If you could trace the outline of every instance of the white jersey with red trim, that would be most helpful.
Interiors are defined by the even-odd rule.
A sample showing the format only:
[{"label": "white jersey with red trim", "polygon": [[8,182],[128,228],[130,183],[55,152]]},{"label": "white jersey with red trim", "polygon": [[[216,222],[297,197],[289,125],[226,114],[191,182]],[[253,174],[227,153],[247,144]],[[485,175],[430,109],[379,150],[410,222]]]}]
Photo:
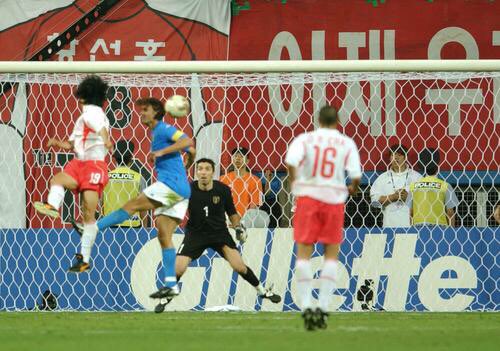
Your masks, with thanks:
[{"label": "white jersey with red trim", "polygon": [[69,140],[74,142],[74,149],[76,154],[76,158],[80,160],[104,160],[108,151],[104,144],[103,138],[97,134],[104,128],[109,131],[109,121],[101,107],[93,105],[84,105],[82,114],[76,121],[73,132],[69,138]]},{"label": "white jersey with red trim", "polygon": [[359,153],[356,145],[352,139],[335,129],[320,128],[312,132],[303,133],[295,138],[289,146],[285,163],[296,168],[296,178],[292,186],[292,191],[295,196],[307,196],[326,203],[333,204],[344,203],[348,195],[346,183],[346,171],[351,179],[360,178],[362,174]]}]

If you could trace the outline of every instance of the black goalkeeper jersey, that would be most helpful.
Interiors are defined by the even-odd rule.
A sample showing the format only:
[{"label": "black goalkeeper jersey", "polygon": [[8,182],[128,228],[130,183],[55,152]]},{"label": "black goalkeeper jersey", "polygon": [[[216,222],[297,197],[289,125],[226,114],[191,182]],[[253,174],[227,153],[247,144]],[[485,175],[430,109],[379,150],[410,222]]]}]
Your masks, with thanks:
[{"label": "black goalkeeper jersey", "polygon": [[218,181],[214,180],[212,189],[208,191],[200,190],[197,181],[191,183],[191,196],[189,200],[189,208],[188,206],[189,218],[186,227],[188,233],[197,235],[200,234],[209,237],[213,237],[224,233],[228,233],[225,214],[229,216],[237,214],[233,201],[230,188],[226,185]]}]

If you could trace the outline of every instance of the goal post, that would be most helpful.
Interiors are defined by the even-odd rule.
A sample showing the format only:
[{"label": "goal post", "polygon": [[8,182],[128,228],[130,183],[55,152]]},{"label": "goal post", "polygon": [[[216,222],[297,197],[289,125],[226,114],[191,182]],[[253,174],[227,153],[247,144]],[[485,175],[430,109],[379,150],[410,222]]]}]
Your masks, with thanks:
[{"label": "goal post", "polygon": [[[500,273],[496,260],[499,230],[492,216],[494,208],[499,204],[500,164],[500,60],[361,60],[353,61],[69,62],[0,62],[0,299],[0,310],[24,310],[32,307],[46,289],[58,295],[60,308],[66,310],[133,310],[152,309],[154,302],[147,297],[161,279],[157,270],[161,256],[153,228],[121,228],[107,230],[98,237],[93,253],[93,269],[89,275],[70,276],[65,271],[78,245],[78,237],[70,230],[69,218],[79,214],[79,199],[67,191],[60,220],[42,218],[33,211],[32,203],[46,198],[49,179],[71,159],[72,154],[46,148],[49,137],[67,138],[80,111],[72,91],[86,74],[100,74],[110,85],[105,111],[110,121],[112,140],[129,139],[135,146],[133,166],[149,184],[155,178],[147,161],[150,145],[149,133],[141,124],[134,102],[140,97],[153,96],[163,101],[173,94],[188,96],[192,111],[186,119],[165,119],[194,138],[199,158],[207,157],[216,161],[216,177],[229,171],[231,166],[231,151],[237,147],[249,148],[248,167],[264,184],[266,170],[272,173],[271,187],[263,186],[263,206],[255,214],[268,225],[264,228],[248,215],[249,239],[241,248],[245,261],[267,285],[272,282],[284,301],[278,305],[260,301],[251,287],[234,273],[216,253],[210,251],[194,262],[183,280],[185,290],[168,308],[204,310],[230,303],[246,310],[290,311],[299,309],[294,300],[294,261],[291,219],[290,187],[283,162],[287,147],[294,136],[317,127],[317,113],[323,104],[331,104],[339,109],[340,130],[354,139],[359,148],[364,173],[360,195],[349,200],[346,206],[346,238],[341,251],[341,267],[331,310],[359,310],[362,303],[357,300],[357,292],[368,279],[374,292],[373,307],[400,311],[424,311],[499,310],[495,289]],[[382,214],[371,205],[370,186],[388,167],[387,151],[392,144],[403,144],[409,148],[408,164],[415,169],[418,152],[427,147],[436,148],[441,155],[440,176],[454,188],[459,200],[456,210],[458,228],[415,228],[381,229]],[[314,254],[313,265],[317,270],[321,267],[319,246]],[[183,236],[181,229],[174,240],[178,248]],[[109,158],[110,169],[115,167]]]}]

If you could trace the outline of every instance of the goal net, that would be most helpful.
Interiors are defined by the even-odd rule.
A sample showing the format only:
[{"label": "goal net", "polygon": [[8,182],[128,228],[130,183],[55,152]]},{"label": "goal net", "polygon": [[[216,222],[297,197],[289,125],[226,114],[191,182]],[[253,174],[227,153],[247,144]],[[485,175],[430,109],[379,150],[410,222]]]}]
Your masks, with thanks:
[{"label": "goal net", "polygon": [[[265,285],[271,285],[284,299],[278,304],[260,300],[252,287],[236,274],[218,254],[210,250],[192,264],[182,279],[182,294],[168,306],[169,310],[206,310],[231,305],[247,310],[288,311],[300,308],[294,298],[294,249],[291,225],[292,203],[284,162],[287,146],[295,135],[318,128],[317,113],[322,106],[330,104],[339,108],[340,130],[354,139],[359,148],[363,170],[361,192],[346,203],[345,237],[340,256],[341,266],[331,310],[360,310],[363,305],[387,310],[424,311],[498,310],[500,299],[497,288],[500,271],[497,258],[499,231],[492,214],[499,201],[500,72],[325,73],[158,74],[100,74],[110,85],[106,113],[110,121],[113,142],[124,139],[134,144],[132,168],[141,174],[147,185],[154,181],[153,170],[147,160],[150,148],[150,136],[141,122],[134,102],[140,97],[152,96],[164,101],[173,94],[188,96],[192,111],[186,119],[164,119],[195,139],[198,158],[207,157],[216,162],[216,178],[231,171],[233,149],[240,147],[248,148],[248,168],[262,183],[261,204],[245,213],[244,220],[249,229],[249,239],[240,249],[245,260]],[[69,310],[115,311],[153,309],[155,302],[147,297],[161,281],[161,254],[149,213],[141,228],[114,228],[99,234],[93,250],[93,267],[89,274],[72,275],[65,272],[79,246],[79,238],[69,225],[70,217],[79,218],[79,198],[67,191],[60,220],[44,219],[34,211],[33,202],[46,200],[49,180],[72,158],[73,154],[45,147],[49,138],[67,139],[80,112],[73,90],[85,74],[67,73],[0,74],[0,292],[0,310],[25,310],[35,308],[47,289],[57,297],[58,309]],[[456,228],[435,227],[383,228],[381,210],[371,205],[370,189],[375,180],[389,168],[388,149],[395,144],[404,144],[409,150],[407,158],[409,166],[416,169],[418,152],[427,147],[438,149],[441,156],[439,176],[453,186],[459,201],[456,211]],[[321,266],[321,247],[316,247],[312,266],[318,271]],[[182,226],[174,239],[177,248],[183,240]],[[109,157],[110,171],[116,166]]]}]

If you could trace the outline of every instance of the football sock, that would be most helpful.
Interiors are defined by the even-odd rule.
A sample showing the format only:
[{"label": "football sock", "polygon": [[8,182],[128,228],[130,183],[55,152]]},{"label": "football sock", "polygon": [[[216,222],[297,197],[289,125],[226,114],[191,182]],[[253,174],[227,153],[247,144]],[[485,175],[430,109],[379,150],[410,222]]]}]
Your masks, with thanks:
[{"label": "football sock", "polygon": [[259,296],[265,295],[266,291],[262,285],[262,284],[259,283],[255,288]]},{"label": "football sock", "polygon": [[313,274],[310,261],[298,259],[296,262],[296,266],[297,286],[298,299],[301,305],[303,310],[312,307],[312,286]]},{"label": "football sock", "polygon": [[64,188],[60,185],[52,185],[50,188],[47,203],[57,210],[59,210],[60,207],[64,199]]},{"label": "football sock", "polygon": [[177,285],[177,280],[175,272],[175,264],[176,252],[175,248],[166,248],[162,249],[162,261],[163,265],[164,277],[165,286],[171,288]]},{"label": "football sock", "polygon": [[81,240],[81,253],[83,257],[83,262],[89,263],[92,248],[94,244],[98,231],[96,223],[90,224],[83,224],[83,232]]},{"label": "football sock", "polygon": [[[263,294],[264,292],[264,290],[261,285],[258,279],[254,273],[251,269],[251,268],[247,266],[247,270],[246,273],[242,274],[243,273],[239,273],[242,278],[244,279],[254,287],[256,288],[259,294]],[[259,289],[260,286],[260,291]]]},{"label": "football sock", "polygon": [[121,208],[117,210],[100,219],[97,223],[98,230],[102,230],[119,224],[126,220],[130,219],[131,217],[126,211]]},{"label": "football sock", "polygon": [[324,261],[323,267],[320,276],[319,302],[319,306],[323,311],[327,311],[331,300],[336,281],[338,268],[338,261],[330,259]]}]

